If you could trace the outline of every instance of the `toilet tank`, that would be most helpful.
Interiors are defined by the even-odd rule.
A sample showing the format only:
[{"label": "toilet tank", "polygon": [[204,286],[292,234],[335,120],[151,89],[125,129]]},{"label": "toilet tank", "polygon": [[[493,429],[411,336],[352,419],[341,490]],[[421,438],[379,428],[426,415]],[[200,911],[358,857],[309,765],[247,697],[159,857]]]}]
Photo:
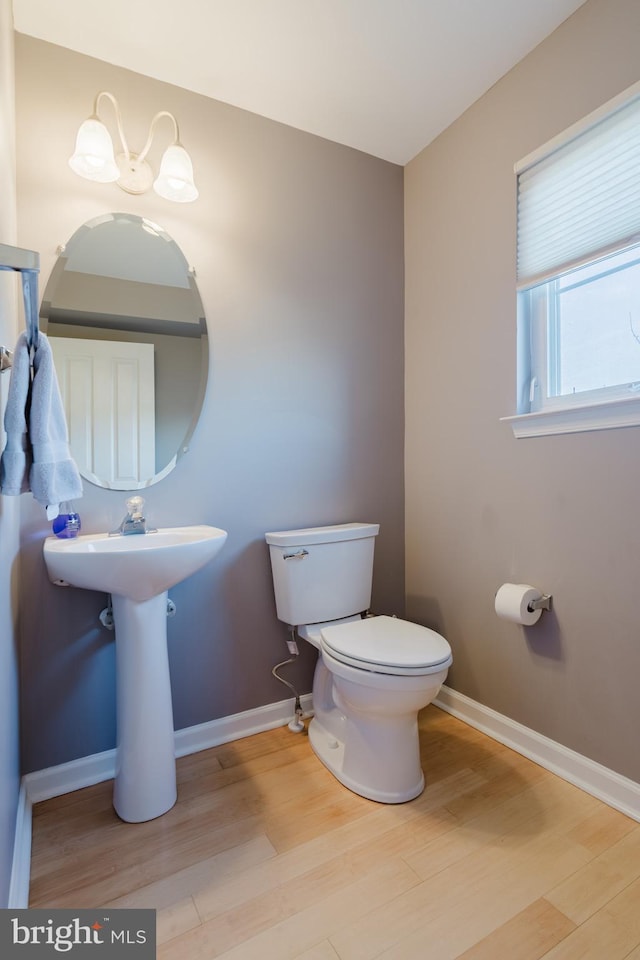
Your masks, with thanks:
[{"label": "toilet tank", "polygon": [[348,523],[329,526],[266,533],[265,537],[269,546],[278,619],[293,626],[330,621],[368,610],[371,601],[374,543],[380,524],[360,523]]}]

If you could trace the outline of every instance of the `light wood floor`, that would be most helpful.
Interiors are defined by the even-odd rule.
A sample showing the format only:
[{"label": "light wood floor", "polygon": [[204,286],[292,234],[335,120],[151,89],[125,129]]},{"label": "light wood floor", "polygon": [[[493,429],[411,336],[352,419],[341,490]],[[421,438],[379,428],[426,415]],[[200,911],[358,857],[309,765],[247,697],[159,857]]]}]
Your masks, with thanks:
[{"label": "light wood floor", "polygon": [[306,736],[280,728],[178,760],[179,798],[177,805],[160,819],[137,825],[122,823],[112,810],[110,781],[39,804],[34,808],[31,907],[156,907],[160,960],[371,960],[538,960],[640,960],[640,825],[431,705],[421,714],[421,745],[428,786],[421,797],[405,805],[387,806],[364,800],[338,784],[313,755]]}]

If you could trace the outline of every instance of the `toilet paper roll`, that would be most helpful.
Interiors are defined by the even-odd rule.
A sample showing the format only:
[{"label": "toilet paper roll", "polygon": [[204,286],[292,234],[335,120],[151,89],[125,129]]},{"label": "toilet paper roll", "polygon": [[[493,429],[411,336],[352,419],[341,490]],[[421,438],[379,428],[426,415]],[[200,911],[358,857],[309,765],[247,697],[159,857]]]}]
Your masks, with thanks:
[{"label": "toilet paper roll", "polygon": [[542,611],[538,609],[532,611],[528,610],[529,603],[540,598],[542,594],[539,590],[528,584],[521,584],[505,583],[498,590],[495,597],[495,611],[500,618],[524,625],[534,625],[541,616]]}]

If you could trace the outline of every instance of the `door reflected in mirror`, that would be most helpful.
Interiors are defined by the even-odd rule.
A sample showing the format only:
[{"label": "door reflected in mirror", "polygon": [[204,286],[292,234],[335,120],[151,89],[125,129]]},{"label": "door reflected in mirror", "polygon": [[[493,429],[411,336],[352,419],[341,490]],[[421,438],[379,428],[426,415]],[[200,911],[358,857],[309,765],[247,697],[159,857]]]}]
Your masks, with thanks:
[{"label": "door reflected in mirror", "polygon": [[208,340],[203,307],[193,273],[177,244],[156,224],[131,214],[111,213],[95,219],[80,227],[60,253],[44,292],[40,315],[41,327],[50,339],[67,418],[72,453],[84,478],[101,487],[123,490],[143,489],[167,475],[186,451],[203,404],[208,369]]}]

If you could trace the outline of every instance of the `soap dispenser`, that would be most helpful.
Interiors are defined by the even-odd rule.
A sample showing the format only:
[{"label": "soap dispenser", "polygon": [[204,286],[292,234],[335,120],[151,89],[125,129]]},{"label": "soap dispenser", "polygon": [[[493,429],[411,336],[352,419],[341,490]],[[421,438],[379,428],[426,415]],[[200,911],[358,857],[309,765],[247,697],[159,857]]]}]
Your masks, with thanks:
[{"label": "soap dispenser", "polygon": [[52,527],[52,531],[58,538],[65,539],[76,538],[79,534],[81,527],[81,522],[79,514],[75,510],[72,503],[67,502],[63,502],[58,516],[53,520]]}]

